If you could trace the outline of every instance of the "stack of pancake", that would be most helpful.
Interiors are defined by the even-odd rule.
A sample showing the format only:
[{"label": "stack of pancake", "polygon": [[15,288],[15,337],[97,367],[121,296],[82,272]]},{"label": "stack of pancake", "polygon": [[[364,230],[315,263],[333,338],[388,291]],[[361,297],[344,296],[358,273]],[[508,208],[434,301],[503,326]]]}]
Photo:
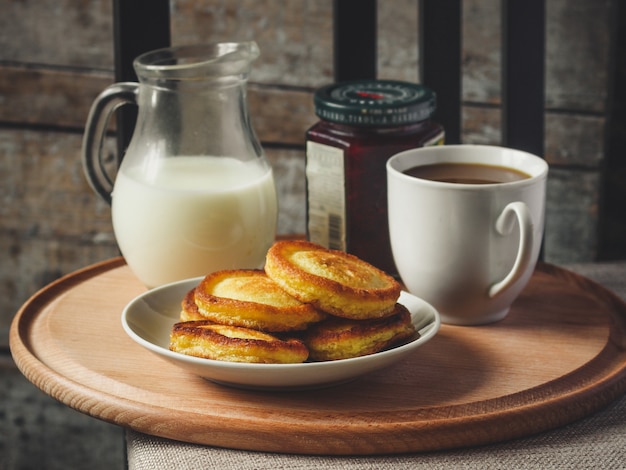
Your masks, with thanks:
[{"label": "stack of pancake", "polygon": [[397,302],[402,287],[392,277],[355,256],[305,241],[277,241],[267,252],[265,270],[224,270],[207,275],[182,301],[181,321],[172,327],[170,349],[188,355],[224,361],[262,363],[294,363],[343,359],[375,353],[416,335],[409,311]]}]

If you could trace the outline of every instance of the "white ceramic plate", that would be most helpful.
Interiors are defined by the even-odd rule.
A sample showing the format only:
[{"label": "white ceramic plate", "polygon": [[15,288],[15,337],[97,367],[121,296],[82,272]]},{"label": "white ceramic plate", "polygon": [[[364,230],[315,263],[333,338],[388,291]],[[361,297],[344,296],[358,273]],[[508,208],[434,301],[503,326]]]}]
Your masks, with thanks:
[{"label": "white ceramic plate", "polygon": [[172,325],[179,321],[181,302],[185,294],[199,283],[202,278],[194,278],[166,285],[149,291],[133,299],[124,309],[122,315],[122,325],[127,334],[136,342],[164,359],[193,373],[214,382],[241,388],[280,390],[305,389],[330,386],[352,380],[364,374],[384,368],[412,354],[419,347],[431,339],[440,328],[440,315],[431,305],[408,293],[402,292],[399,300],[410,312],[419,337],[399,346],[375,354],[354,358],[334,361],[293,364],[253,364],[219,361],[194,357],[169,351],[169,337]]}]

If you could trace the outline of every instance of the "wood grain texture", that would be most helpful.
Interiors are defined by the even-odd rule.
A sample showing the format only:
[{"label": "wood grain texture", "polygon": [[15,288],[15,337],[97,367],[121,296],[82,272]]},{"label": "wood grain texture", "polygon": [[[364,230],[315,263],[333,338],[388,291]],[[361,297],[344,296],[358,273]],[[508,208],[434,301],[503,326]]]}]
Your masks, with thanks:
[{"label": "wood grain texture", "polygon": [[368,454],[434,450],[490,443],[528,435],[563,425],[600,409],[626,390],[626,305],[615,295],[591,281],[552,265],[540,265],[528,286],[504,321],[484,327],[443,326],[438,335],[410,358],[393,367],[337,387],[305,392],[255,392],[219,386],[187,373],[142,349],[126,336],[120,324],[120,313],[127,302],[144,290],[120,257],[71,274],[43,289],[25,304],[11,325],[10,340],[15,361],[26,377],[42,390],[67,405],[91,416],[145,433],[188,442],[251,450],[319,454]]}]

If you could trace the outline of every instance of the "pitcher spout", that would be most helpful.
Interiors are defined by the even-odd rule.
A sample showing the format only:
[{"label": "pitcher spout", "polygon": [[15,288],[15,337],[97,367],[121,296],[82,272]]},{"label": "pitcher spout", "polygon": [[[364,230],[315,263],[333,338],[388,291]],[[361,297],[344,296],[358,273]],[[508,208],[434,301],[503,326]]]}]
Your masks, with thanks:
[{"label": "pitcher spout", "polygon": [[160,79],[171,80],[195,80],[237,75],[247,77],[250,71],[252,63],[259,57],[260,53],[258,46],[253,40],[246,42],[233,42],[183,46],[154,50],[138,56],[133,63],[136,72],[140,80]]}]

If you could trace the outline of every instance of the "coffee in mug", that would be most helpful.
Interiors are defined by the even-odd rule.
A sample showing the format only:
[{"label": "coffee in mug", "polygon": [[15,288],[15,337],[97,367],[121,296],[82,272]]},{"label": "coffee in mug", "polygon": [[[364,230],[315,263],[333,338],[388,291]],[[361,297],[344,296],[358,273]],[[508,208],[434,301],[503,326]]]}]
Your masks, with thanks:
[{"label": "coffee in mug", "polygon": [[548,166],[543,159],[526,152],[502,147],[477,145],[449,145],[404,151],[391,157],[387,163],[389,231],[393,256],[400,276],[408,291],[430,303],[439,311],[443,322],[461,325],[478,325],[498,321],[506,316],[512,303],[526,285],[532,274],[539,254],[544,225],[545,197]]},{"label": "coffee in mug", "polygon": [[404,171],[405,174],[419,178],[435,181],[465,184],[492,184],[509,182],[529,178],[528,174],[516,169],[497,165],[478,164],[470,163],[437,163],[428,165],[416,166]]}]

